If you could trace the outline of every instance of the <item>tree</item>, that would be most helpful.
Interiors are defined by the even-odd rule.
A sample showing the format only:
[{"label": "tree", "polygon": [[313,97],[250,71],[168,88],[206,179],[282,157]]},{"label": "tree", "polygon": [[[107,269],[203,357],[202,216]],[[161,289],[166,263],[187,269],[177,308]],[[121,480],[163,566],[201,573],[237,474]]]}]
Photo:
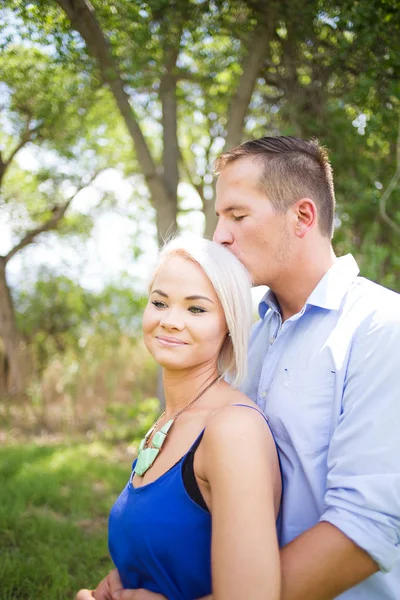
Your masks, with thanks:
[{"label": "tree", "polygon": [[[178,144],[178,133],[184,114],[189,115],[188,106],[199,85],[204,90],[213,83],[217,104],[223,103],[225,113],[229,112],[229,119],[224,127],[224,137],[230,146],[241,140],[247,106],[257,79],[275,22],[275,3],[262,1],[247,5],[242,2],[205,2],[176,0],[172,2],[157,0],[146,3],[119,1],[111,6],[107,3],[97,3],[95,9],[86,0],[60,0],[57,4],[64,10],[74,30],[80,32],[88,53],[94,59],[103,82],[109,87],[130,134],[138,164],[148,186],[152,202],[156,210],[159,242],[176,229],[179,207],[178,182],[185,179],[193,160],[182,165],[183,152],[189,152]],[[48,3],[36,2],[23,7],[12,1],[10,5],[29,23],[46,23],[42,36],[52,33],[52,43],[62,60],[69,61],[77,56],[77,41],[64,16]],[[212,200],[202,193],[208,179],[209,165],[202,187],[196,184],[195,188],[201,195],[202,208],[205,213],[208,233],[212,231],[215,218]],[[201,39],[212,41],[209,53],[200,48],[195,60],[200,64],[195,66],[191,45],[193,39],[197,45]],[[207,73],[207,67],[213,52],[212,61],[219,72],[222,64],[221,81],[215,81],[216,72]],[[161,143],[148,135],[145,130],[149,121],[153,130],[160,131]],[[232,78],[232,51],[238,63]],[[218,88],[224,91],[229,80],[232,84],[225,98]],[[232,33],[242,37],[231,43]],[[86,69],[92,63],[87,56]],[[80,53],[80,61],[86,61]]]},{"label": "tree", "polygon": [[[179,183],[187,183],[198,194],[198,206],[205,216],[207,236],[214,226],[212,162],[217,154],[246,137],[278,133],[317,136],[333,150],[332,160],[336,175],[339,227],[335,245],[339,251],[354,250],[364,261],[368,274],[394,287],[400,285],[398,263],[399,235],[398,193],[394,186],[388,202],[384,192],[396,170],[396,144],[399,110],[400,30],[398,6],[396,0],[374,0],[368,3],[331,0],[295,0],[286,4],[268,0],[199,0],[95,1],[93,7],[87,0],[5,1],[13,26],[3,26],[0,38],[11,66],[16,38],[20,49],[15,57],[23,75],[18,78],[18,67],[3,67],[7,89],[14,90],[7,121],[14,124],[11,137],[3,133],[7,149],[2,151],[0,170],[4,173],[24,144],[51,140],[50,147],[69,160],[68,152],[77,157],[85,144],[86,129],[74,126],[86,120],[87,108],[95,98],[97,107],[103,106],[103,121],[126,125],[121,137],[129,140],[134,151],[124,157],[128,172],[142,173],[155,209],[159,242],[176,229],[180,212],[194,209]],[[60,214],[54,205],[47,205],[47,221],[52,223],[53,210]],[[72,114],[72,132],[62,126]],[[3,293],[4,310],[10,312],[8,299]],[[64,207],[67,201],[65,194],[57,204]],[[47,222],[39,219],[31,231]]]},{"label": "tree", "polygon": [[[92,183],[100,171],[113,164],[110,160],[110,148],[104,145],[98,133],[99,126],[105,128],[107,100],[97,81],[73,66],[56,64],[51,57],[38,49],[10,44],[0,57],[0,76],[4,99],[1,109],[0,194],[0,206],[4,215],[8,213],[12,222],[15,242],[6,255],[0,257],[0,336],[3,342],[5,356],[2,388],[15,395],[24,391],[31,369],[31,362],[26,341],[18,329],[12,296],[7,280],[6,267],[12,258],[47,232],[57,229],[62,234],[87,234],[90,230],[90,219],[72,212],[70,206],[81,190]],[[42,151],[41,166],[34,174],[18,166],[17,157],[27,144]],[[108,118],[109,127],[116,126]],[[96,113],[99,98],[100,113]]]}]

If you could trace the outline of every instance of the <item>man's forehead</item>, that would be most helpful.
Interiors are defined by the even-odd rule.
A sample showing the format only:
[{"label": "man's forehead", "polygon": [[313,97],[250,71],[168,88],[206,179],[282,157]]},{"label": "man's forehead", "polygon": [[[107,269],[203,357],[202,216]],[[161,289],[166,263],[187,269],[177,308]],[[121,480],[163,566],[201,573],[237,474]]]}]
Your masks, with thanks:
[{"label": "man's forehead", "polygon": [[264,169],[263,161],[258,158],[260,157],[248,156],[244,156],[225,165],[219,173],[218,180],[231,183],[238,183],[248,181],[253,179],[257,179],[262,176]]},{"label": "man's forehead", "polygon": [[245,159],[236,161],[226,166],[219,174],[216,183],[216,197],[222,196],[227,193],[231,195],[247,193],[250,190],[259,191],[263,176],[263,170],[259,164],[247,158]]}]

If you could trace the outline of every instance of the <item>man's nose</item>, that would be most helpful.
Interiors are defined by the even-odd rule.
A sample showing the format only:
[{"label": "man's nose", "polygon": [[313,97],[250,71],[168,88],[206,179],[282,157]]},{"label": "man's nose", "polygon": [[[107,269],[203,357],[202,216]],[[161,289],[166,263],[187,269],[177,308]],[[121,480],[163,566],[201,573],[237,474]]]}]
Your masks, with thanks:
[{"label": "man's nose", "polygon": [[213,235],[213,241],[219,244],[224,245],[230,245],[233,241],[233,237],[227,226],[226,222],[225,222],[220,218],[217,223],[217,225]]}]

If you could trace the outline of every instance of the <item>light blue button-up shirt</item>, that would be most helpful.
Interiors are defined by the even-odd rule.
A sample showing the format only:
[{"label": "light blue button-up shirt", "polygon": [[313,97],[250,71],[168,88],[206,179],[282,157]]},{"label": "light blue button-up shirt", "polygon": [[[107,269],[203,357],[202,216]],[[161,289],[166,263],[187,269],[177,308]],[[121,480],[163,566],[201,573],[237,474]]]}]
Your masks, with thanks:
[{"label": "light blue button-up shirt", "polygon": [[260,320],[253,328],[250,345],[248,382],[243,391],[255,401],[267,416],[278,446],[283,478],[283,495],[279,526],[280,544],[284,545],[320,521],[330,522],[371,555],[382,570],[340,596],[340,600],[400,600],[400,295],[358,276],[358,267],[352,256],[348,255],[337,260],[312,292],[301,311],[283,323],[275,296],[269,290],[259,305]]}]

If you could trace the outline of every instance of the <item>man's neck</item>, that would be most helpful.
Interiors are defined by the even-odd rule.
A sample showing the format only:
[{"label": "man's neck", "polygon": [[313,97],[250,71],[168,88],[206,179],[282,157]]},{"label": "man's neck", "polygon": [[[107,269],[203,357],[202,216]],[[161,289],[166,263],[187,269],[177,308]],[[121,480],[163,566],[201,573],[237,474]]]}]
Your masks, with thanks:
[{"label": "man's neck", "polygon": [[286,274],[274,287],[273,291],[278,301],[281,310],[282,320],[283,321],[300,312],[310,295],[327,272],[333,265],[336,260],[333,250],[330,246],[330,251],[301,258],[298,262],[291,270],[290,274]]}]

